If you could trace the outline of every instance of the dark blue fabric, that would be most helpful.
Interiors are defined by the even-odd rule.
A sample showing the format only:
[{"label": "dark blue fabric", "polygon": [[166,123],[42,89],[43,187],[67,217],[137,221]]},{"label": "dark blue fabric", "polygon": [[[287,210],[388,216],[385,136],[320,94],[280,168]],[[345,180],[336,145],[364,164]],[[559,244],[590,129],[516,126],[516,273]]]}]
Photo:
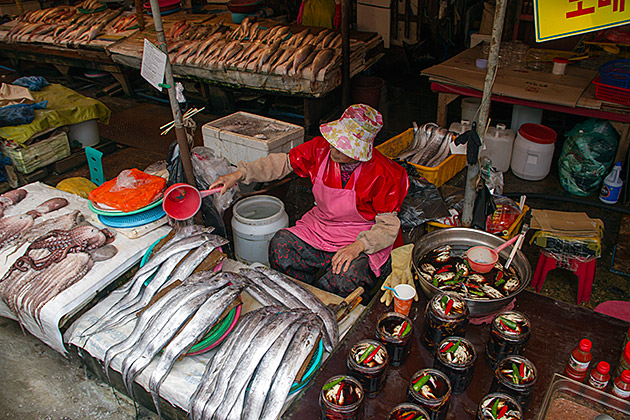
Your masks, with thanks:
[{"label": "dark blue fabric", "polygon": [[0,127],[22,125],[31,123],[34,119],[34,109],[45,109],[49,101],[45,100],[38,103],[30,104],[19,104],[11,105],[0,108]]},{"label": "dark blue fabric", "polygon": [[11,165],[11,161],[8,157],[0,155],[0,182],[4,182],[7,181],[5,166],[10,165]]},{"label": "dark blue fabric", "polygon": [[49,85],[49,83],[44,77],[38,76],[26,76],[17,79],[11,84],[24,87],[26,87],[30,90],[34,91],[38,91],[45,87]]}]

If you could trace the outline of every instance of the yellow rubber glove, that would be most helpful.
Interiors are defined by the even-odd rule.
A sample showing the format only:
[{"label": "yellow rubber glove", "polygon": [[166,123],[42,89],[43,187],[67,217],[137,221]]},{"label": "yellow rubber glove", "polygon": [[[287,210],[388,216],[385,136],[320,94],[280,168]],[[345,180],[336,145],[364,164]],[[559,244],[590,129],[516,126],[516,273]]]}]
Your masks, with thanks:
[{"label": "yellow rubber glove", "polygon": [[[393,299],[393,292],[385,288],[385,286],[393,288],[400,284],[407,284],[411,286],[415,289],[414,279],[411,271],[412,253],[415,244],[408,244],[394,249],[391,253],[392,272],[386,279],[381,287],[381,290],[386,290],[380,300],[383,303],[387,306],[389,306]],[[416,292],[414,299],[416,301],[418,300],[418,296]]]}]

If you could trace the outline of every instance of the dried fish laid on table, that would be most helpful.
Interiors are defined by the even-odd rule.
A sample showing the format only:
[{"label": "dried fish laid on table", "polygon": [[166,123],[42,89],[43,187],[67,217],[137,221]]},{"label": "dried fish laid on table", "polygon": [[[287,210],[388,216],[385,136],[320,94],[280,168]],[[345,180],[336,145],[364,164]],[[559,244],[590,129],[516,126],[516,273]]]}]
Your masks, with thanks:
[{"label": "dried fish laid on table", "polygon": [[44,220],[40,222],[35,222],[31,228],[23,232],[20,238],[20,243],[31,242],[37,238],[53,230],[70,230],[84,222],[84,217],[80,211],[76,210],[73,211],[54,218]]},{"label": "dried fish laid on table", "polygon": [[325,327],[324,345],[327,351],[331,352],[334,347],[338,344],[339,338],[339,333],[338,324],[335,316],[331,309],[325,305],[314,295],[307,289],[293,281],[284,275],[274,270],[262,267],[256,269],[262,276],[246,270],[240,270],[242,274],[261,288],[266,290],[272,297],[280,301],[286,306],[290,308],[307,308],[316,314],[322,321]]},{"label": "dried fish laid on table", "polygon": [[522,285],[517,271],[512,267],[506,270],[501,261],[497,262],[492,270],[487,273],[478,273],[471,269],[464,256],[466,249],[447,245],[433,250],[422,257],[418,263],[420,268],[419,274],[423,281],[428,282],[445,291],[454,291],[467,298],[480,300],[504,298],[518,290]]},{"label": "dried fish laid on table", "polygon": [[[182,280],[188,277],[207,256],[216,248],[226,244],[227,240],[219,236],[203,232],[186,238],[176,235],[149,259],[147,263],[138,270],[128,285],[122,288],[122,296],[99,320],[84,331],[82,335],[92,335],[129,321],[133,319],[132,315],[149,303],[156,293],[175,280]],[[146,280],[156,272],[153,279],[145,286]]]},{"label": "dried fish laid on table", "polygon": [[122,361],[121,374],[129,395],[133,396],[132,385],[136,378],[150,363],[153,359],[173,338],[180,330],[199,310],[210,298],[213,303],[209,306],[214,306],[220,315],[239,295],[243,286],[230,285],[220,289],[211,290],[200,284],[197,288],[184,295],[180,300],[162,310],[158,316],[144,332],[132,349],[127,353]]},{"label": "dried fish laid on table", "polygon": [[191,397],[189,403],[189,416],[193,419],[276,419],[280,413],[290,389],[301,367],[306,363],[319,339],[322,329],[321,321],[313,314],[303,309],[285,310],[275,307],[264,307],[246,314],[233,332],[219,349],[208,366],[195,392]]}]

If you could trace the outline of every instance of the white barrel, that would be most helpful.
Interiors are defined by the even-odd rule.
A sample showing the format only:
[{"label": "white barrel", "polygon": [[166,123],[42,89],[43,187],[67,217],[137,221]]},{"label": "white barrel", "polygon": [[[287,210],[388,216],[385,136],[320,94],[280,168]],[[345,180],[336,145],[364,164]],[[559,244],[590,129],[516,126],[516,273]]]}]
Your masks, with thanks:
[{"label": "white barrel", "polygon": [[461,100],[461,120],[473,121],[477,120],[478,116],[478,109],[481,104],[481,98],[466,97]]},{"label": "white barrel", "polygon": [[485,156],[491,159],[493,165],[499,172],[506,172],[510,167],[512,153],[515,134],[512,130],[506,129],[505,124],[497,124],[497,126],[489,128],[484,138],[485,148],[480,152],[481,156]]},{"label": "white barrel", "polygon": [[271,238],[278,230],[288,227],[289,220],[282,201],[272,196],[264,195],[259,195],[246,198],[239,201],[233,206],[233,216],[231,222],[233,234],[236,259],[248,263],[258,262],[269,266],[268,255],[268,249]]},{"label": "white barrel", "polygon": [[69,126],[68,138],[71,143],[76,140],[81,143],[82,147],[92,146],[99,143],[100,140],[97,119],[93,119],[74,124]]},{"label": "white barrel", "polygon": [[549,173],[553,157],[555,147],[556,135],[555,131],[548,127],[539,124],[528,123],[521,125],[513,147],[511,162],[511,169],[514,174],[520,178],[532,181],[536,181],[544,179]]},{"label": "white barrel", "polygon": [[543,110],[539,108],[535,108],[519,105],[514,105],[512,111],[511,128],[514,132],[518,132],[522,124],[527,123],[531,123],[540,124],[542,120]]}]

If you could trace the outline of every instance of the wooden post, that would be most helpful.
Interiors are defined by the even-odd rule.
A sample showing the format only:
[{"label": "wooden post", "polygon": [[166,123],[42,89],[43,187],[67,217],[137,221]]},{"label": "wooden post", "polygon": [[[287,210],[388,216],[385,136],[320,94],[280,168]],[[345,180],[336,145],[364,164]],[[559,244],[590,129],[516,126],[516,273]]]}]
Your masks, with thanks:
[{"label": "wooden post", "polygon": [[350,104],[350,47],[349,42],[350,10],[349,8],[350,0],[341,0],[341,23],[342,45],[342,101],[343,109],[347,108]]},{"label": "wooden post", "polygon": [[165,74],[165,84],[168,85],[167,90],[172,113],[174,118],[176,136],[179,147],[179,151],[187,182],[191,185],[195,186],[195,181],[193,172],[189,146],[182,120],[182,114],[176,99],[175,84],[170,61],[168,57],[168,51],[166,43],[158,0],[150,0],[151,7],[158,43],[158,48],[167,55]]},{"label": "wooden post", "polygon": [[[496,4],[488,63],[483,92],[482,100],[479,111],[479,116],[477,122],[477,132],[480,138],[483,139],[488,119],[491,95],[495,77],[498,67],[498,57],[507,2],[507,0],[497,0]],[[473,208],[476,197],[477,178],[479,174],[479,166],[478,161],[473,165],[468,165],[467,176],[465,188],[464,204],[462,218],[462,223],[464,227],[470,227],[472,223]]]},{"label": "wooden post", "polygon": [[143,9],[142,0],[135,0],[136,17],[140,31],[143,31],[145,28],[145,23],[143,13]]}]

